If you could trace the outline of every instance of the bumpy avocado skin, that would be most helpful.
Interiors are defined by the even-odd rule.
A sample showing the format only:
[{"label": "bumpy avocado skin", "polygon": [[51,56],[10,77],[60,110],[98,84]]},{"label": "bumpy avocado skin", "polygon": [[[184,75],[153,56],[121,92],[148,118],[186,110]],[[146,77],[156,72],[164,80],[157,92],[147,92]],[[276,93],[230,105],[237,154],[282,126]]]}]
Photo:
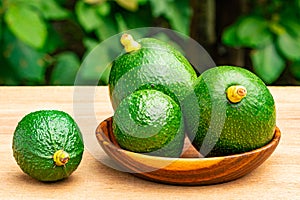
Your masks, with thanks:
[{"label": "bumpy avocado skin", "polygon": [[[198,105],[193,107],[188,107],[188,116],[186,121],[188,134],[191,139],[193,144],[203,155],[208,157],[215,156],[221,156],[235,154],[249,151],[263,146],[269,142],[273,137],[276,124],[276,113],[274,100],[270,92],[262,80],[252,73],[247,70],[238,67],[224,66],[220,66],[205,71],[198,79],[195,83],[194,90],[190,95],[198,97]],[[226,96],[226,89],[232,85],[241,85],[247,88],[247,96],[238,103],[231,103]]]},{"label": "bumpy avocado skin", "polygon": [[[72,172],[76,170],[81,161],[84,148],[84,146],[81,133],[75,121],[65,112],[54,110],[42,110],[40,111],[32,112],[25,116],[18,124],[14,132],[12,148],[15,159],[20,167],[25,173],[38,180],[43,181],[57,181],[66,178],[71,175]],[[70,159],[65,166],[56,166],[52,157],[55,152],[61,149],[70,154]]]},{"label": "bumpy avocado skin", "polygon": [[134,91],[142,89],[155,89],[161,91],[170,96],[178,103],[182,104],[182,102],[192,88],[193,84],[197,77],[196,72],[185,57],[177,50],[168,44],[153,38],[144,38],[138,41],[141,45],[141,49],[127,53],[123,53],[113,61],[110,73],[109,82],[109,88],[112,105],[115,110],[122,100],[123,99]]},{"label": "bumpy avocado skin", "polygon": [[113,117],[113,132],[118,143],[123,148],[134,152],[143,153],[150,155],[166,157],[179,157],[182,151],[184,140],[184,126],[183,119],[179,105],[170,97],[159,91],[146,89],[144,90],[140,90],[133,93],[124,99],[117,108]]}]

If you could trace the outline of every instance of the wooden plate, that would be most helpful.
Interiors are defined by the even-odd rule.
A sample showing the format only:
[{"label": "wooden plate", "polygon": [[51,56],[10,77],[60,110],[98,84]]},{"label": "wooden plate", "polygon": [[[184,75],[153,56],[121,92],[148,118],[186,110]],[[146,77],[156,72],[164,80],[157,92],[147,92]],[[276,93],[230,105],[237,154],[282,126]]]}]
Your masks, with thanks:
[{"label": "wooden plate", "polygon": [[179,158],[171,158],[152,156],[131,152],[120,148],[115,139],[112,130],[112,116],[99,124],[96,130],[96,137],[101,146],[108,155],[113,160],[127,171],[138,177],[157,182],[179,185],[206,185],[226,182],[237,179],[247,174],[259,166],[273,153],[279,142],[281,134],[280,130],[276,127],[274,137],[270,143],[258,149],[249,152],[227,156],[219,157],[199,158],[199,153],[196,152],[191,145],[185,143],[186,152]]}]

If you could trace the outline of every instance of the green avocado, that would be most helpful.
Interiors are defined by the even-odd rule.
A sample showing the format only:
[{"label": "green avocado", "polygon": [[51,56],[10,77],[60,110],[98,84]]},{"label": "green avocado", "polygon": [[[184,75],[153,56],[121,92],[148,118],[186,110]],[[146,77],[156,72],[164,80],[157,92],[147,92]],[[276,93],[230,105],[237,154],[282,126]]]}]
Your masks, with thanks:
[{"label": "green avocado", "polygon": [[42,110],[30,113],[21,119],[16,128],[14,133],[12,147],[13,151],[13,155],[17,163],[24,172],[34,178],[41,181],[57,181],[66,178],[71,175],[72,172],[76,170],[81,161],[84,148],[84,146],[81,133],[75,121],[66,113],[62,111],[52,110]]},{"label": "green avocado", "polygon": [[187,132],[194,146],[205,156],[221,156],[241,153],[249,151],[263,146],[270,142],[274,134],[276,123],[276,115],[274,99],[263,81],[254,74],[247,70],[239,67],[225,66],[220,66],[208,70],[201,74],[195,83],[194,91],[189,95],[198,99],[198,105],[188,107],[186,125]]},{"label": "green avocado", "polygon": [[[136,42],[131,38],[131,43],[133,42],[139,45],[139,47],[133,50],[129,50],[123,53],[113,61],[109,79],[109,87],[110,97],[114,111],[123,99],[134,91],[144,89],[155,89],[163,92],[173,98],[178,103],[182,103],[183,100],[192,88],[194,82],[197,78],[196,72],[186,58],[177,50],[165,42],[152,38],[144,38]],[[127,46],[123,44],[126,50]]]},{"label": "green avocado", "polygon": [[117,108],[113,117],[113,124],[112,126],[114,135],[119,145],[124,149],[135,152],[164,157],[179,157],[182,151],[184,140],[184,124],[183,119],[179,105],[171,98],[162,92],[155,90],[143,89],[145,90],[139,90],[131,94],[124,99],[122,101]]}]

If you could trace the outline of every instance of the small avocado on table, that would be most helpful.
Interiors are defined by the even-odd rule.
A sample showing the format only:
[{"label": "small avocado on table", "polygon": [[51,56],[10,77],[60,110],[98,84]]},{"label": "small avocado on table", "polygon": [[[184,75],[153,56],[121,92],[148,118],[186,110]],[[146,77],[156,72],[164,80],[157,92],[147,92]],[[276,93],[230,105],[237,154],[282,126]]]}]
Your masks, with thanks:
[{"label": "small avocado on table", "polygon": [[81,161],[84,148],[82,137],[80,130],[76,123],[70,115],[62,111],[52,110],[40,110],[27,114],[18,124],[14,132],[12,148],[15,159],[20,167],[25,173],[38,180],[43,181],[57,181],[69,177],[77,168]]}]

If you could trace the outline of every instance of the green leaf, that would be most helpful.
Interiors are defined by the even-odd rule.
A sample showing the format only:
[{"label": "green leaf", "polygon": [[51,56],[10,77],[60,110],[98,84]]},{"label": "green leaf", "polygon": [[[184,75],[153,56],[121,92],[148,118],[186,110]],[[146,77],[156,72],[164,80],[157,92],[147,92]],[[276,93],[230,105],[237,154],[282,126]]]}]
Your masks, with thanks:
[{"label": "green leaf", "polygon": [[0,15],[0,42],[2,39],[2,33],[3,29],[2,26],[3,28],[2,18]]},{"label": "green leaf", "polygon": [[155,17],[164,16],[168,19],[172,27],[173,28],[178,31],[182,33],[187,35],[189,34],[189,30],[191,15],[192,13],[190,8],[189,1],[179,0],[163,0],[165,1],[150,0],[151,5],[152,9],[152,13]]},{"label": "green leaf", "polygon": [[300,80],[300,60],[293,62],[290,67],[290,70],[294,77],[298,80]]},{"label": "green leaf", "polygon": [[99,15],[96,13],[98,13],[96,9],[93,6],[85,4],[83,1],[78,1],[75,8],[76,14],[79,21],[83,28],[88,32],[98,29],[101,23],[101,19]]},{"label": "green leaf", "polygon": [[107,39],[107,38],[112,36],[120,32],[118,30],[118,25],[114,19],[112,17],[106,16],[107,17],[103,17],[99,18],[99,26],[95,31],[95,32],[97,36],[100,41],[103,40]]},{"label": "green leaf", "polygon": [[50,20],[57,20],[66,19],[70,15],[69,11],[60,6],[58,2],[57,4],[57,0],[46,0],[48,1],[42,0],[21,0],[22,2],[22,6],[24,5],[33,7],[33,8],[37,9],[44,18]]},{"label": "green leaf", "polygon": [[123,48],[119,41],[120,35],[111,37],[105,40],[98,45],[91,51],[86,55],[84,61],[83,61],[76,79],[76,84],[82,85],[83,84],[91,84],[100,83],[100,85],[107,85],[108,83],[109,75],[111,67],[111,64],[115,58],[119,55]]},{"label": "green leaf", "polygon": [[163,15],[167,12],[168,12],[168,8],[171,3],[173,3],[173,0],[168,0],[160,1],[154,0],[150,0],[150,2],[152,9],[152,13],[154,17],[160,17],[158,16]]},{"label": "green leaf", "polygon": [[64,19],[68,17],[70,13],[65,9],[59,6],[59,4],[57,4],[55,0],[35,0],[37,1],[35,5],[38,6],[39,9],[46,19],[55,20],[59,20]]},{"label": "green leaf", "polygon": [[102,16],[106,16],[110,13],[111,9],[111,7],[109,3],[105,2],[103,3],[98,6],[97,7],[96,9],[98,13]]},{"label": "green leaf", "polygon": [[89,37],[85,38],[84,37],[83,41],[85,48],[86,46],[87,52],[89,52],[95,48],[99,43],[100,42],[91,38],[87,38]]},{"label": "green leaf", "polygon": [[300,37],[300,23],[297,21],[290,19],[285,21],[284,20],[284,25],[287,31],[291,36],[296,37]]},{"label": "green leaf", "polygon": [[77,72],[80,66],[80,61],[76,54],[72,52],[66,52],[57,56],[56,59],[57,60],[52,72],[51,76],[50,83],[54,85],[73,85],[74,83]]},{"label": "green leaf", "polygon": [[61,47],[63,48],[63,41],[60,34],[50,25],[48,28],[48,31],[52,34],[49,34],[46,40],[45,44],[41,50],[41,51],[49,53],[53,53],[56,50]]},{"label": "green leaf", "polygon": [[14,70],[4,57],[0,54],[0,85],[18,85],[19,83],[18,77],[15,71]]},{"label": "green leaf", "polygon": [[270,44],[261,49],[256,50],[251,54],[251,58],[253,65],[254,70],[257,75],[262,78],[262,80],[268,84],[270,84],[277,80],[285,68],[285,62],[283,58],[279,55],[273,43],[270,43]]},{"label": "green leaf", "polygon": [[133,13],[131,12],[126,12],[126,14],[121,13],[123,14],[122,15],[125,20],[126,24],[129,30],[130,29],[134,29],[140,27],[149,27],[153,26],[153,20],[151,10],[152,9],[148,8],[146,9],[140,9],[137,11]]},{"label": "green leaf", "polygon": [[24,82],[39,83],[37,84],[44,83],[44,79],[46,67],[46,64],[44,60],[45,54],[25,44],[21,41],[14,37],[8,30],[3,32],[3,49],[5,49],[3,56],[15,72],[17,77]]},{"label": "green leaf", "polygon": [[236,23],[230,26],[225,29],[222,35],[222,41],[225,45],[232,46],[240,46],[240,43],[237,36],[237,30],[238,26]]},{"label": "green leaf", "polygon": [[296,5],[297,3],[298,10],[300,7],[300,0],[297,0]]},{"label": "green leaf", "polygon": [[277,42],[278,46],[279,49],[284,56],[290,60],[299,60],[300,58],[300,37],[297,37],[297,38],[290,35],[290,34],[286,32],[285,34],[281,34],[278,38]]},{"label": "green leaf", "polygon": [[192,13],[189,6],[189,1],[185,1],[180,0],[176,1],[174,1],[176,2],[170,5],[174,5],[170,7],[172,11],[167,12],[166,16],[170,21],[171,26],[176,30],[186,35],[188,35],[190,26],[191,14]]},{"label": "green leaf", "polygon": [[268,27],[268,23],[265,19],[252,16],[251,16],[244,18],[239,24],[237,28],[237,35],[239,40],[243,46],[252,47],[261,47],[271,42],[272,40],[272,34]]},{"label": "green leaf", "polygon": [[143,5],[147,3],[149,1],[147,0],[138,0],[138,4],[141,5]]},{"label": "green leaf", "polygon": [[116,13],[115,16],[117,23],[118,27],[118,31],[121,32],[122,32],[128,29],[126,23],[124,19],[120,13]]},{"label": "green leaf", "polygon": [[21,6],[11,5],[5,14],[4,18],[7,25],[14,34],[21,40],[25,43],[35,48],[42,48],[44,44],[47,37],[47,30],[45,22],[43,20],[39,14],[35,11],[31,9],[31,7],[23,5]]}]

